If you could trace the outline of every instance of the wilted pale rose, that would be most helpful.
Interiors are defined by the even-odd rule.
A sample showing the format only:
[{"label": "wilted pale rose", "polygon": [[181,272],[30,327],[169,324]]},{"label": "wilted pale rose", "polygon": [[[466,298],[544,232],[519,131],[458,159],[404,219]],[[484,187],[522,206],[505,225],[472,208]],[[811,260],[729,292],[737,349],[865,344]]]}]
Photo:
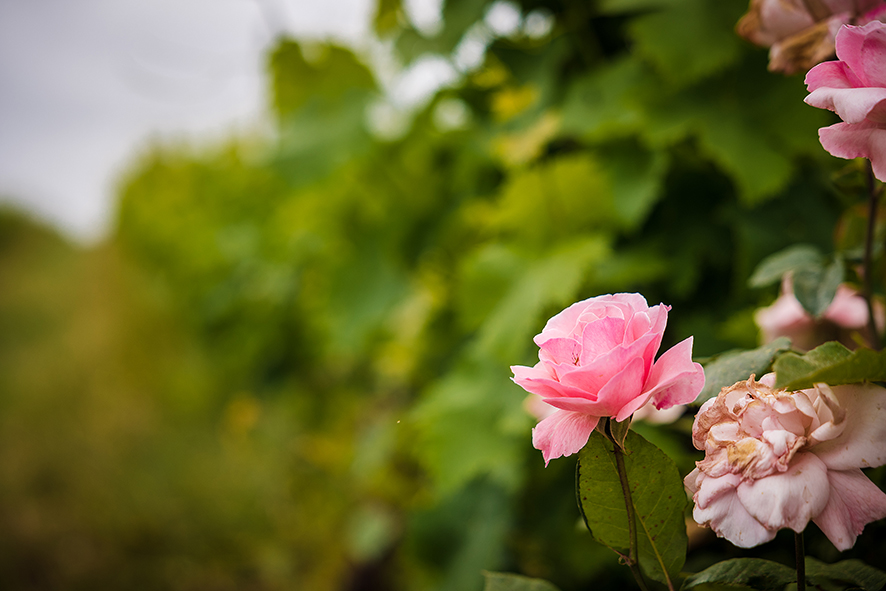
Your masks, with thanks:
[{"label": "wilted pale rose", "polygon": [[[857,337],[866,337],[869,314],[866,301],[857,291],[845,284],[839,286],[831,303],[819,319],[815,318],[806,311],[795,296],[790,278],[786,277],[782,284],[782,293],[772,305],[755,311],[754,319],[760,329],[763,342],[768,343],[783,335],[791,338],[793,347],[800,350],[810,350],[830,340],[837,340],[848,347],[853,348],[857,346]],[[875,307],[875,315],[878,325],[883,325],[882,306],[878,301]]]},{"label": "wilted pale rose", "polygon": [[870,159],[875,177],[886,182],[886,67],[886,24],[874,21],[862,26],[843,26],[836,37],[836,51],[838,60],[821,63],[808,72],[805,82],[810,93],[804,101],[813,106],[835,111],[844,122],[818,130],[822,146],[832,155],[849,159],[861,157]]},{"label": "wilted pale rose", "polygon": [[574,304],[549,320],[543,330],[534,340],[539,347],[539,363],[532,367],[512,366],[515,382],[531,393],[541,396],[544,402],[557,410],[539,422],[533,432],[533,446],[542,451],[546,463],[554,458],[578,452],[585,444],[601,417],[611,417],[622,422],[651,400],[658,409],[694,401],[705,383],[702,367],[691,360],[692,337],[688,338],[667,351],[655,362],[667,320],[668,307],[662,304],[650,307],[640,294],[616,294],[595,297]]},{"label": "wilted pale rose", "polygon": [[[788,393],[757,382],[752,378],[725,389],[701,407],[692,430],[695,448],[705,450],[705,457],[683,481],[695,504],[693,518],[738,546],[748,548],[771,540],[782,527],[802,532],[811,519],[840,551],[852,547],[866,524],[886,516],[886,495],[863,474],[861,468],[886,464],[886,389],[869,383],[829,387],[822,383],[811,389]],[[761,381],[774,381],[772,373]]]},{"label": "wilted pale rose", "polygon": [[835,36],[842,25],[849,23],[860,24],[878,18],[886,3],[881,0],[751,0],[748,11],[739,22],[736,28],[739,34],[755,44],[770,48],[770,70],[789,74],[808,69],[818,63],[833,56],[835,48]]}]

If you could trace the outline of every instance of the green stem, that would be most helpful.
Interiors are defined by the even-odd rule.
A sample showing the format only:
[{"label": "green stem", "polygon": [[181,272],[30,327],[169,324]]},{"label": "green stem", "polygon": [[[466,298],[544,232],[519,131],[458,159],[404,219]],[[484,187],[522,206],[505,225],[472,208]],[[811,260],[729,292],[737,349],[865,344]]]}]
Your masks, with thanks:
[{"label": "green stem", "polygon": [[[615,462],[625,501],[628,523],[630,543],[629,555],[626,559],[626,563],[630,568],[639,586],[642,591],[648,591],[645,581],[640,570],[637,558],[638,541],[634,510],[624,459],[624,454],[618,445],[614,445],[613,451],[615,458]],[[673,587],[669,581],[668,586],[671,591],[673,591]]]},{"label": "green stem", "polygon": [[802,532],[795,532],[796,572],[797,570],[797,591],[805,591],[806,580],[805,575],[805,559],[804,540]]},{"label": "green stem", "polygon": [[881,341],[879,336],[874,313],[872,280],[873,272],[873,246],[878,206],[878,192],[871,164],[868,160],[867,167],[868,193],[869,193],[868,216],[864,249],[863,270],[863,296],[867,304],[868,316],[868,344],[875,350],[879,350]]}]

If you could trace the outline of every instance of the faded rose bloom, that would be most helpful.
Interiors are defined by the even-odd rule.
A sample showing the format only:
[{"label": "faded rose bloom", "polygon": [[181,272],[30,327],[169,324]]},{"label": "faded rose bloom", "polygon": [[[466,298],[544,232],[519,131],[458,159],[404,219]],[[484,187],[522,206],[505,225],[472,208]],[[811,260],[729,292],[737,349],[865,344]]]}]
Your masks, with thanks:
[{"label": "faded rose bloom", "polygon": [[[861,468],[886,464],[886,389],[872,384],[857,384],[832,387],[819,383],[812,389],[790,392],[751,379],[723,389],[717,397],[707,401],[698,412],[693,429],[694,447],[705,451],[705,457],[683,482],[695,503],[693,518],[739,547],[749,548],[771,540],[782,527],[802,532],[812,520],[840,551],[851,548],[867,523],[886,517],[886,495],[862,473]],[[767,375],[761,382],[774,383],[774,374]]]},{"label": "faded rose bloom", "polygon": [[809,68],[833,55],[835,50],[835,36],[842,25],[849,23],[864,23],[879,17],[879,13],[886,5],[882,0],[751,0],[748,12],[741,19],[736,27],[738,34],[761,47],[770,47],[770,70],[791,74]]},{"label": "faded rose bloom", "polygon": [[[782,284],[782,293],[772,305],[755,311],[754,319],[760,329],[763,342],[768,343],[783,335],[791,338],[793,347],[800,350],[810,350],[827,341],[836,340],[853,349],[857,346],[856,338],[860,335],[863,339],[867,334],[867,325],[869,316],[866,301],[857,291],[845,284],[840,285],[837,290],[834,299],[819,319],[814,318],[802,306],[795,296],[790,276],[786,276]],[[879,326],[883,325],[883,306],[877,301],[875,308],[875,318]]]},{"label": "faded rose bloom", "polygon": [[805,82],[810,93],[805,100],[807,104],[836,112],[843,122],[818,130],[822,146],[832,155],[849,159],[861,157],[870,159],[875,177],[886,182],[886,67],[886,24],[874,21],[862,26],[843,26],[836,37],[836,51],[838,60],[820,63],[808,72]]},{"label": "faded rose bloom", "polygon": [[693,401],[704,386],[703,368],[691,360],[692,337],[682,341],[655,360],[666,324],[668,307],[662,304],[650,308],[640,294],[616,294],[595,297],[572,305],[549,320],[543,330],[534,340],[539,347],[539,363],[532,367],[512,366],[515,382],[556,410],[538,423],[533,432],[533,445],[542,452],[546,463],[555,458],[576,453],[584,446],[601,417],[611,417],[622,422],[649,401],[660,409]]}]

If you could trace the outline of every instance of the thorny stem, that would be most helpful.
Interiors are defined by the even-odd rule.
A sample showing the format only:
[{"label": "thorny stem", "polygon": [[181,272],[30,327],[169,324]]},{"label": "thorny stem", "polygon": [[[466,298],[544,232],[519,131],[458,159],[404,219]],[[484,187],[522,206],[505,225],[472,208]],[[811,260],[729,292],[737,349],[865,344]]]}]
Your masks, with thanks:
[{"label": "thorny stem", "polygon": [[805,575],[805,554],[803,532],[795,532],[795,548],[796,560],[797,582],[797,591],[805,591],[805,586],[806,582]]},{"label": "thorny stem", "polygon": [[[625,501],[626,506],[630,543],[629,554],[626,560],[627,565],[629,566],[639,586],[642,591],[649,591],[639,567],[637,557],[638,541],[634,510],[624,459],[624,454],[618,445],[614,445],[613,451],[617,470]],[[669,584],[669,589],[673,590],[673,586]]]},{"label": "thorny stem", "polygon": [[863,295],[867,305],[868,315],[868,343],[874,350],[879,350],[881,341],[878,332],[874,313],[872,281],[873,271],[873,247],[878,205],[878,190],[870,161],[867,162],[867,181],[869,198],[868,205],[868,217],[864,249],[863,270]]}]

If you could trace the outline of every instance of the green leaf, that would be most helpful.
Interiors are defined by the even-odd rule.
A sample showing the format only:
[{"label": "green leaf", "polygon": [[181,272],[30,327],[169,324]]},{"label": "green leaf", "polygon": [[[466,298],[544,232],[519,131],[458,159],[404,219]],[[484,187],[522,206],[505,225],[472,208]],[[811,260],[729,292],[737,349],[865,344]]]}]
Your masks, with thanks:
[{"label": "green leaf", "polygon": [[822,255],[816,247],[804,244],[798,244],[767,257],[755,269],[748,282],[748,286],[757,288],[780,282],[786,273],[804,270],[820,270],[822,266]]},{"label": "green leaf", "polygon": [[738,558],[720,562],[698,573],[687,578],[682,587],[682,591],[686,591],[702,585],[721,585],[743,587],[749,587],[758,591],[782,591],[787,584],[796,581],[796,572],[790,567],[768,560],[756,558]]},{"label": "green leaf", "polygon": [[695,402],[699,404],[717,395],[722,388],[730,386],[739,381],[746,380],[753,374],[759,378],[770,370],[774,358],[780,354],[790,349],[791,341],[786,337],[781,337],[770,343],[753,350],[739,351],[732,351],[721,354],[704,365],[705,377],[705,386]]},{"label": "green leaf", "polygon": [[691,83],[731,65],[739,58],[741,51],[741,42],[733,32],[734,25],[741,12],[741,7],[731,2],[710,2],[706,0],[687,0],[676,3],[664,10],[652,12],[634,19],[630,27],[631,35],[636,45],[636,51],[651,61],[667,81],[679,86]]},{"label": "green leaf", "polygon": [[530,265],[492,312],[480,330],[477,346],[484,353],[491,354],[505,362],[517,360],[531,342],[531,336],[544,325],[539,322],[542,312],[552,307],[563,307],[574,299],[581,283],[586,277],[588,269],[595,263],[606,258],[609,252],[607,241],[600,236],[593,236],[560,248],[548,256]]},{"label": "green leaf", "polygon": [[837,258],[826,268],[820,271],[806,270],[797,271],[793,277],[793,286],[795,296],[806,311],[816,318],[820,318],[834,299],[837,289],[842,282],[845,274],[845,267],[841,259]]},{"label": "green leaf", "polygon": [[531,578],[515,574],[484,571],[483,573],[485,580],[484,591],[559,591],[557,587],[543,579]]},{"label": "green leaf", "polygon": [[832,564],[827,564],[810,557],[806,557],[806,569],[807,581],[814,586],[823,586],[828,582],[838,583],[838,588],[844,589],[848,586],[858,587],[866,591],[879,591],[886,586],[886,573],[870,566],[857,559],[846,560]]},{"label": "green leaf", "polygon": [[[624,443],[628,451],[624,457],[636,520],[638,543],[638,561],[643,572],[652,579],[665,583],[675,580],[685,560],[687,541],[683,512],[687,499],[676,465],[669,457],[634,431],[630,431]],[[577,483],[578,501],[587,526],[596,540],[623,555],[628,554],[630,543],[626,508],[613,453],[613,444],[595,430],[579,456]]]},{"label": "green leaf", "polygon": [[886,351],[877,352],[867,348],[860,348],[852,352],[840,343],[832,341],[824,344],[803,355],[791,352],[781,355],[774,364],[776,375],[776,387],[794,390],[812,387],[816,383],[824,382],[832,386],[867,381],[886,381]]}]

